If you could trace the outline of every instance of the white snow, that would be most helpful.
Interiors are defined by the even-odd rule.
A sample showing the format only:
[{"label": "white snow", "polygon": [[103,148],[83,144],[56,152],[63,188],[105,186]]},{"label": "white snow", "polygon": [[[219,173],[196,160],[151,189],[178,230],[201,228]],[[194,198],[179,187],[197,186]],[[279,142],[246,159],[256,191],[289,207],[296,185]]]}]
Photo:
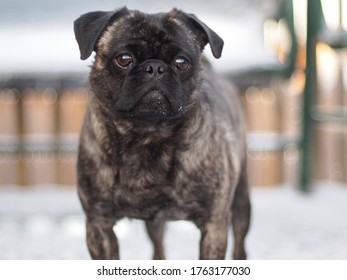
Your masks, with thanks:
[{"label": "white snow", "polygon": [[[311,194],[302,194],[292,187],[284,186],[269,189],[253,188],[251,192],[252,202],[252,223],[246,245],[248,253],[250,259],[347,259],[347,221],[345,217],[347,210],[347,186],[330,183],[322,183],[315,186]],[[25,189],[14,186],[0,187],[0,259],[89,259],[85,241],[84,217],[74,188],[60,188],[53,186]],[[168,259],[197,259],[200,233],[192,223],[186,221],[168,222],[165,238],[166,255]],[[122,259],[151,259],[152,249],[141,221],[124,219],[115,226],[119,240]],[[231,258],[231,248],[232,240],[230,240],[227,257]]]}]

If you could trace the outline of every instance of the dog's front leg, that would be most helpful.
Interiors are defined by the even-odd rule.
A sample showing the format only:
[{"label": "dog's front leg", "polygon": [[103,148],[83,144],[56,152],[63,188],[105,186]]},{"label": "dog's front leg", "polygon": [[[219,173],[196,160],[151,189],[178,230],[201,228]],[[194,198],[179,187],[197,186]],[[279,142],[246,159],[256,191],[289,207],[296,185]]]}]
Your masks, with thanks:
[{"label": "dog's front leg", "polygon": [[145,222],[146,226],[147,232],[153,244],[154,250],[153,259],[156,260],[164,260],[165,258],[164,250],[163,245],[163,238],[165,222],[161,220],[148,220]]},{"label": "dog's front leg", "polygon": [[227,248],[228,230],[229,226],[228,223],[228,219],[221,219],[217,221],[210,221],[205,224],[200,228],[201,232],[200,249],[200,260],[221,260],[225,258],[226,248]]},{"label": "dog's front leg", "polygon": [[105,218],[88,218],[86,227],[87,231],[87,243],[90,254],[92,259],[107,260],[115,260],[119,259],[119,253],[118,242],[115,234],[113,230],[113,227],[115,223],[115,219]]}]

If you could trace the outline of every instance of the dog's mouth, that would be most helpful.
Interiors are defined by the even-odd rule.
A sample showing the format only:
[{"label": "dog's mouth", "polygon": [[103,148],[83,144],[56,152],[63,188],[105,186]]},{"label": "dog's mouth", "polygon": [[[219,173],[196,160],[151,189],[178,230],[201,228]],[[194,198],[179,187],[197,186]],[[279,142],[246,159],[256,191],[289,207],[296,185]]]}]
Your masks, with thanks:
[{"label": "dog's mouth", "polygon": [[182,101],[178,100],[175,96],[169,96],[164,92],[158,89],[155,89],[148,91],[141,96],[136,103],[126,108],[128,106],[121,106],[117,110],[120,115],[127,118],[131,118],[142,119],[146,121],[155,120],[153,121],[164,120],[171,120],[183,117],[185,113],[184,108]]},{"label": "dog's mouth", "polygon": [[161,91],[157,90],[153,90],[143,96],[140,100],[135,106],[135,110],[141,114],[148,115],[156,115],[164,117],[166,117],[173,113],[172,112],[169,100],[168,99]]}]

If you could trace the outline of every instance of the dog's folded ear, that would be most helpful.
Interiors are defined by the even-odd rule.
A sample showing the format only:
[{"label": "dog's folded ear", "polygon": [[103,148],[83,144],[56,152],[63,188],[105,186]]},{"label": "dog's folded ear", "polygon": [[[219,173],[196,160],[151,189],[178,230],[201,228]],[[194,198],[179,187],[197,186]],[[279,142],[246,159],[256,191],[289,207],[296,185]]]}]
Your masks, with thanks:
[{"label": "dog's folded ear", "polygon": [[[107,27],[110,24],[119,17],[128,13],[127,7],[125,7],[119,10],[107,12],[101,11],[92,12],[84,14],[74,21],[74,30],[76,39],[78,43],[82,60],[87,59],[93,52],[100,36]],[[219,36],[204,23],[192,14],[187,14],[178,10],[173,10],[185,24],[197,34],[201,45],[201,51],[207,43],[209,43],[214,57],[219,58],[222,52],[224,42]]]},{"label": "dog's folded ear", "polygon": [[187,25],[190,28],[195,29],[200,31],[203,36],[202,39],[202,49],[209,42],[212,53],[215,58],[220,58],[221,56],[222,51],[224,43],[224,42],[221,37],[220,37],[211,29],[204,23],[193,14],[187,14],[182,12],[181,15],[183,16],[183,20]]},{"label": "dog's folded ear", "polygon": [[87,59],[91,55],[94,50],[99,38],[108,25],[116,18],[126,13],[128,11],[125,7],[119,10],[107,12],[101,11],[92,12],[84,14],[74,21],[74,29],[75,37],[79,46],[81,58],[83,60]]}]

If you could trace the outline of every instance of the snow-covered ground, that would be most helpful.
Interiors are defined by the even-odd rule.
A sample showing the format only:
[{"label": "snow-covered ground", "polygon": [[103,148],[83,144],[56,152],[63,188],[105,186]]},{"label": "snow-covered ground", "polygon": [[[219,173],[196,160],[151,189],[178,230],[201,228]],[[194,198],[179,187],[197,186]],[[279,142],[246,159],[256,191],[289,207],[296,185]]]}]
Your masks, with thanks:
[{"label": "snow-covered ground", "polygon": [[[253,188],[251,193],[253,210],[251,230],[247,239],[247,247],[250,259],[347,259],[347,220],[345,216],[347,212],[347,186],[328,183],[315,186],[311,194],[303,194],[291,187],[280,187],[268,189]],[[28,189],[14,187],[0,187],[0,259],[89,259],[85,241],[84,217],[74,188],[45,187]],[[167,259],[198,259],[199,231],[189,222],[181,221],[168,223],[165,240]],[[118,235],[123,259],[151,259],[151,245],[144,230],[144,226],[141,221],[124,219],[114,227]],[[228,248],[228,259],[231,255],[231,248]]]}]

